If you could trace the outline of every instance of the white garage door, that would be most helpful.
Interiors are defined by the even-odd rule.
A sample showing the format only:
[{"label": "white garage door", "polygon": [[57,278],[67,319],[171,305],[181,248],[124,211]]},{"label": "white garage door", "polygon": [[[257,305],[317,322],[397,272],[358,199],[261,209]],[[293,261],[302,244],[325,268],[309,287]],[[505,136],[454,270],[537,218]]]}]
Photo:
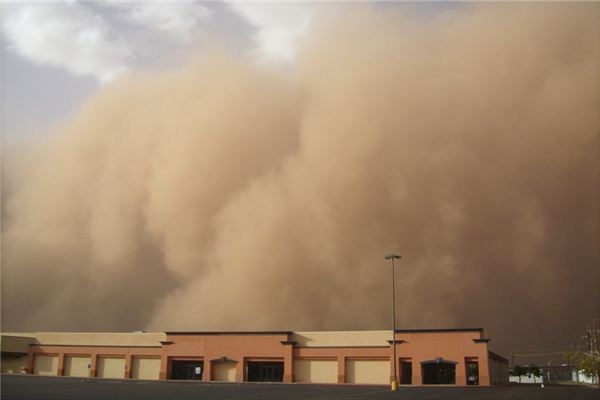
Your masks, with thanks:
[{"label": "white garage door", "polygon": [[294,373],[296,382],[321,383],[337,383],[338,379],[337,360],[296,360],[294,364]]},{"label": "white garage door", "polygon": [[213,375],[214,381],[235,382],[236,378],[236,363],[232,362],[216,362],[212,364],[213,368]]},{"label": "white garage door", "polygon": [[346,360],[346,382],[349,383],[374,384],[388,384],[390,379],[390,361],[386,360]]},{"label": "white garage door", "polygon": [[150,358],[134,357],[132,360],[132,378],[137,379],[144,379],[155,380],[159,379],[159,376],[161,361],[159,358]]},{"label": "white garage door", "polygon": [[109,378],[124,378],[124,374],[126,362],[125,358],[109,357],[98,357],[97,375],[98,377]]},{"label": "white garage door", "polygon": [[90,357],[80,356],[65,356],[64,365],[64,376],[85,377],[89,377],[91,360]]},{"label": "white garage door", "polygon": [[58,375],[58,356],[54,355],[36,355],[34,362],[34,374],[39,375]]}]

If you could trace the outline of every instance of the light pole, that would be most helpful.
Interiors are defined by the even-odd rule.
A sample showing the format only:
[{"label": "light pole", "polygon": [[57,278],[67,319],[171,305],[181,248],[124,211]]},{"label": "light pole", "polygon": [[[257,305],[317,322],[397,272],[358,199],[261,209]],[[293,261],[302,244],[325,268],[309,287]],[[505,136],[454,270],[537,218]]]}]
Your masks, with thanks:
[{"label": "light pole", "polygon": [[393,378],[391,382],[391,390],[393,391],[397,390],[397,372],[396,363],[397,365],[395,330],[396,332],[395,297],[395,265],[394,260],[402,257],[396,254],[390,254],[385,256],[385,260],[391,260],[392,264],[392,302],[393,326],[392,335],[393,357]]}]

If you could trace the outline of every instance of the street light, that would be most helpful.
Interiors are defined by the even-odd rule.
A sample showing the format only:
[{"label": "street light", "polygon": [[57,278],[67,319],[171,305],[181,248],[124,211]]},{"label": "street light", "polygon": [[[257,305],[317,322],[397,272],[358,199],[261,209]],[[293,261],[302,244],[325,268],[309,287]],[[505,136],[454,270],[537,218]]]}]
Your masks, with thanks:
[{"label": "street light", "polygon": [[391,390],[393,391],[397,390],[397,370],[396,365],[397,361],[396,350],[396,344],[395,333],[396,329],[395,306],[395,267],[394,260],[402,257],[396,254],[389,254],[385,256],[385,260],[391,260],[392,264],[392,302],[393,326],[392,335],[393,357],[393,378],[391,382]]}]

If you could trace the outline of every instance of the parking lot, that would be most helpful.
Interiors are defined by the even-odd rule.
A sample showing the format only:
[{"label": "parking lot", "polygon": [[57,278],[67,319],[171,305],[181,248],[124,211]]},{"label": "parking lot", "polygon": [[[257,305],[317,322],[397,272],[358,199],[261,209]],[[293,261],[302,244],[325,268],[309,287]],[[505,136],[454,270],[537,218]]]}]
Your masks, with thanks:
[{"label": "parking lot", "polygon": [[177,400],[219,400],[259,400],[282,399],[304,400],[315,399],[339,400],[396,399],[410,400],[423,399],[463,400],[485,400],[489,399],[516,400],[596,400],[600,398],[600,389],[593,387],[571,386],[549,386],[542,388],[538,385],[516,385],[493,387],[401,387],[397,392],[391,392],[384,386],[336,385],[270,384],[252,384],[248,383],[234,384],[170,381],[109,380],[103,379],[3,375],[1,385],[3,400],[106,400],[132,400],[139,399],[156,400],[160,399]]}]

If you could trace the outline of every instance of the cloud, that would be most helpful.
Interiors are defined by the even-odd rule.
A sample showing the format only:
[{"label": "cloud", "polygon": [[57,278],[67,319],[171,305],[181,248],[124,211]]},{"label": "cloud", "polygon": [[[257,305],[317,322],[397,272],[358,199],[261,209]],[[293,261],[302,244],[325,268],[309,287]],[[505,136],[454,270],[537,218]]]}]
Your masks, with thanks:
[{"label": "cloud", "polygon": [[[189,0],[185,1],[147,2],[115,2],[105,1],[89,3],[75,1],[50,3],[36,2],[21,3],[10,2],[3,4],[4,21],[3,30],[9,48],[24,58],[37,64],[63,68],[77,76],[91,76],[103,83],[109,82],[122,73],[138,66],[164,65],[176,51],[191,53],[202,43],[203,34],[217,34],[230,27],[217,25],[210,20],[220,21],[215,14],[226,14],[226,9],[233,12],[255,28],[253,38],[255,47],[250,50],[260,59],[293,64],[296,54],[296,44],[311,23],[317,5],[304,3],[265,3],[231,2],[224,7]],[[240,30],[238,36],[248,37],[252,34]]]},{"label": "cloud", "polygon": [[309,3],[264,3],[242,2],[231,2],[231,8],[258,29],[255,38],[257,47],[256,51],[259,55],[276,61],[293,62],[296,54],[296,43],[308,28],[312,19],[316,5]]},{"label": "cloud", "polygon": [[101,16],[82,4],[75,2],[66,3],[8,3],[3,6],[4,18],[3,30],[8,42],[8,46],[23,57],[33,62],[63,68],[76,75],[92,75],[102,82],[107,82],[128,69],[127,63],[132,54],[126,43],[114,31]]},{"label": "cloud", "polygon": [[207,7],[199,2],[193,1],[161,2],[117,3],[106,3],[107,6],[121,9],[125,11],[122,15],[123,18],[129,21],[143,26],[149,29],[157,30],[179,38],[185,41],[189,40],[195,29],[199,26],[200,22],[210,17],[212,13]]},{"label": "cloud", "polygon": [[4,19],[3,30],[7,39],[8,47],[24,58],[37,64],[59,67],[79,76],[92,76],[102,83],[106,83],[136,65],[157,61],[156,53],[168,59],[173,48],[190,44],[198,34],[202,23],[213,14],[206,6],[196,1],[122,3],[110,2],[87,3],[74,1],[62,3],[24,3],[10,2],[3,5]]}]

